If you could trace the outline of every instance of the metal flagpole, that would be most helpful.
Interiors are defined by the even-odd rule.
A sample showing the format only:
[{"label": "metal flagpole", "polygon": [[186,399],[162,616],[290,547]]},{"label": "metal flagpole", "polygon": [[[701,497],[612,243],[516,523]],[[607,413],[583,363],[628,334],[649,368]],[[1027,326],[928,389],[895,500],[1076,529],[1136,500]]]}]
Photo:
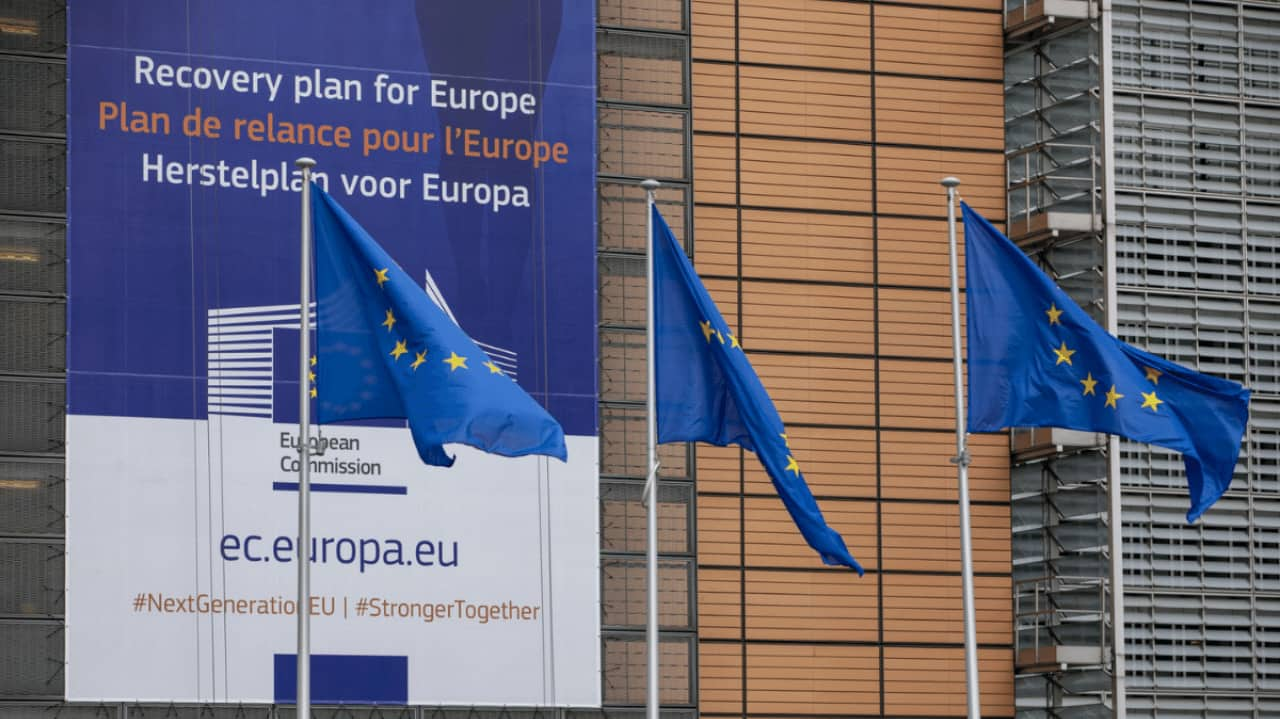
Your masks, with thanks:
[{"label": "metal flagpole", "polygon": [[659,719],[658,579],[657,560],[657,497],[658,481],[656,393],[654,258],[654,237],[653,214],[655,191],[661,184],[656,180],[648,179],[640,183],[646,192],[647,242],[646,265],[647,287],[647,462],[648,472],[642,498],[647,510],[647,557],[646,561],[647,605],[647,628],[646,632],[647,672],[646,719]]},{"label": "metal flagpole", "polygon": [[309,467],[310,451],[309,440],[310,384],[307,380],[310,371],[310,319],[309,314],[310,292],[311,236],[311,169],[316,163],[313,159],[304,157],[294,161],[302,174],[302,191],[300,295],[299,411],[298,556],[297,623],[297,674],[296,719],[310,719],[310,625],[309,618],[310,574],[310,490]]},{"label": "metal flagpole", "polygon": [[954,177],[945,177],[939,183],[947,188],[948,226],[950,265],[954,383],[957,422],[956,427],[957,456],[951,460],[957,464],[958,475],[962,565],[962,586],[968,719],[981,719],[980,707],[972,562],[972,546],[968,481],[967,422],[964,402],[961,348],[958,267],[958,256],[955,217],[957,190],[960,180]]}]

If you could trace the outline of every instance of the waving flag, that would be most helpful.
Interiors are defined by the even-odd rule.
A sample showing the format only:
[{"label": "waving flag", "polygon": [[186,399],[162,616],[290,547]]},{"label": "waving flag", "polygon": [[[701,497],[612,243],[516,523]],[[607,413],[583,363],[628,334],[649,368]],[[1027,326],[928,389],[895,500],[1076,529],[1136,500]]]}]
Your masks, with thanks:
[{"label": "waving flag", "polygon": [[774,405],[747,358],[736,336],[732,333],[658,209],[653,206],[653,229],[656,366],[658,442],[700,441],[722,446],[735,444],[757,454],[774,487],[806,541],[827,564],[848,566],[863,575],[863,569],[849,552],[842,537],[826,523],[789,446],[786,429]]},{"label": "waving flag", "polygon": [[1248,417],[1249,391],[1235,382],[1199,373],[1122,342],[1097,324],[1010,241],[966,204],[962,204],[965,231],[969,394],[968,429],[973,432],[995,432],[1007,427],[1057,427],[1113,434],[1183,452],[1190,496],[1189,523],[1199,517],[1225,492],[1231,480]]},{"label": "waving flag", "polygon": [[562,427],[465,333],[325,191],[312,184],[317,306],[317,348],[312,375],[319,423],[359,419],[406,418],[419,455],[428,465],[451,466],[455,460],[444,452],[443,443],[460,443],[503,456],[550,455],[565,461],[567,453]]}]

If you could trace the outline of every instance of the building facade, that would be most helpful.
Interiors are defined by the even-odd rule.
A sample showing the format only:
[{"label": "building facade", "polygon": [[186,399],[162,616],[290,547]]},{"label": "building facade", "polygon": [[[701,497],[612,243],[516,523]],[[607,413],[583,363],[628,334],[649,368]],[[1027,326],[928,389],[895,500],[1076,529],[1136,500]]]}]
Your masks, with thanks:
[{"label": "building facade", "polygon": [[[1276,49],[1280,18],[1274,3],[1152,3],[1123,1],[1106,6],[1083,3],[1011,3],[1006,16],[1006,148],[1009,155],[1009,232],[1082,304],[1126,341],[1206,373],[1237,380],[1253,390],[1250,421],[1232,488],[1195,526],[1185,524],[1184,473],[1179,455],[1148,446],[1079,435],[1015,439],[1014,518],[1019,712],[1036,716],[1095,716],[1120,703],[1128,716],[1261,717],[1277,712],[1268,659],[1273,650],[1274,438],[1273,293],[1270,257],[1274,254]],[[1113,688],[1118,643],[1124,681]],[[1120,528],[1107,521],[1114,508],[1122,514]]]},{"label": "building facade", "polygon": [[[640,716],[644,700],[644,199],[639,180],[660,179],[659,203],[771,393],[823,512],[868,571],[864,578],[821,566],[798,537],[755,458],[736,449],[664,446],[659,535],[663,713],[673,717],[962,717],[965,711],[947,250],[943,175],[958,176],[962,197],[1031,252],[1078,301],[1130,342],[1200,370],[1243,382],[1254,390],[1250,428],[1232,491],[1195,527],[1182,521],[1181,461],[1175,454],[1091,436],[1021,433],[974,436],[971,445],[975,576],[983,714],[988,717],[1104,717],[1120,699],[1130,716],[1263,717],[1280,710],[1271,659],[1280,615],[1277,339],[1276,258],[1280,229],[1280,11],[1268,2],[1118,2],[1107,16],[1085,2],[1002,4],[988,0],[598,0],[597,11],[602,695],[605,715]],[[272,706],[67,705],[62,700],[64,624],[65,445],[66,227],[66,9],[59,0],[11,0],[0,7],[0,430],[0,717],[275,717],[291,710]],[[321,708],[326,716],[552,716],[553,709],[441,708]],[[1123,487],[1123,600],[1115,602],[1110,485]],[[1126,674],[1120,693],[1113,687],[1117,635]]]},{"label": "building facade", "polygon": [[1276,258],[1280,212],[1280,8],[1274,3],[1154,3],[1127,0],[1114,5],[1111,75],[1115,89],[1116,258],[1114,268],[1120,336],[1186,365],[1241,382],[1253,390],[1249,428],[1231,491],[1195,527],[1184,524],[1178,495],[1183,477],[1177,455],[1141,446],[1123,445],[1125,641],[1131,716],[1258,717],[1280,713],[1280,687],[1274,665],[1280,597],[1276,562],[1280,533],[1277,477],[1278,415]]}]

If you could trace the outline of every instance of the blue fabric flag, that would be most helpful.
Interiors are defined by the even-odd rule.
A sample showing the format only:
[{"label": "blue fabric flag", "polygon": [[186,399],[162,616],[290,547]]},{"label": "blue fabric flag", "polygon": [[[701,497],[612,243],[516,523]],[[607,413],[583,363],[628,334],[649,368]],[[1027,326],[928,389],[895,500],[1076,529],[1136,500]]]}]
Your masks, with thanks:
[{"label": "blue fabric flag", "polygon": [[863,569],[849,552],[842,537],[826,523],[789,448],[786,431],[779,414],[739,344],[656,206],[652,210],[653,229],[657,410],[658,443],[699,441],[721,446],[735,444],[756,453],[801,534],[826,564],[848,566],[863,575]]},{"label": "blue fabric flag", "polygon": [[1187,522],[1194,522],[1226,491],[1234,470],[1248,418],[1249,391],[1235,382],[1198,373],[1122,342],[1097,324],[1018,248],[984,218],[962,203],[965,234],[969,389],[968,429],[972,432],[996,432],[1008,427],[1057,427],[1113,434],[1183,452],[1190,498]]},{"label": "blue fabric flag", "polygon": [[313,360],[317,420],[322,423],[359,419],[406,418],[419,455],[427,465],[452,466],[454,459],[443,450],[444,443],[459,443],[504,456],[543,454],[566,460],[567,452],[562,427],[508,376],[457,326],[340,205],[318,186],[312,184],[317,304],[317,352]]}]

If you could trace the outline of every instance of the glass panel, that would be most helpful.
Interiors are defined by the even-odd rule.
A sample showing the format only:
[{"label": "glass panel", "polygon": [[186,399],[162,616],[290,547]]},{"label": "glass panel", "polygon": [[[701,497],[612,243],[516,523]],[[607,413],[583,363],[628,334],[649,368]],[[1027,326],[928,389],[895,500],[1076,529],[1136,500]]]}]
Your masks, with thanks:
[{"label": "glass panel", "polygon": [[[641,503],[643,482],[606,480],[601,485],[601,527],[602,549],[607,552],[642,553],[646,551],[646,509]],[[693,489],[690,483],[664,483],[659,486],[658,549],[660,554],[689,554],[693,553]]]},{"label": "glass panel", "polygon": [[681,37],[660,36],[612,31],[601,31],[597,35],[598,71],[598,92],[601,100],[653,105],[684,106],[688,104],[684,69],[688,41]]},{"label": "glass panel", "polygon": [[65,144],[0,139],[0,211],[65,213],[66,187]]},{"label": "glass panel", "polygon": [[[639,558],[607,558],[602,561],[602,609],[604,625],[609,627],[644,629],[647,621],[647,562]],[[659,580],[659,624],[662,629],[688,630],[693,628],[694,621],[690,599],[693,587],[693,564],[691,559],[660,559],[658,564]]]},{"label": "glass panel", "polygon": [[[645,637],[641,634],[613,634],[605,636],[603,658],[605,669],[604,702],[614,704],[641,704],[645,703],[646,671],[647,666]],[[662,636],[659,643],[659,699],[662,704],[688,705],[693,703],[692,680],[694,666],[692,637],[680,637]]]},{"label": "glass panel", "polygon": [[[643,478],[647,475],[646,460],[647,449],[646,440],[645,408],[641,406],[605,405],[601,407],[601,471],[604,475]],[[658,445],[659,475],[671,479],[690,479],[689,445],[684,443],[670,443]]]},{"label": "glass panel", "polygon": [[66,0],[4,0],[0,5],[0,50],[43,53],[65,53],[66,35]]},{"label": "glass panel", "polygon": [[647,308],[645,258],[634,256],[600,254],[598,260],[598,274],[600,282],[600,321],[603,325],[641,329],[645,328]]},{"label": "glass panel", "polygon": [[599,111],[599,173],[605,175],[617,175],[664,180],[688,180],[689,176],[686,154],[688,113],[684,111],[661,111],[602,107]]},{"label": "glass panel", "polygon": [[7,535],[60,535],[64,533],[64,514],[65,466],[59,461],[0,459],[0,526]]},{"label": "glass panel", "polygon": [[7,580],[0,584],[0,614],[27,617],[55,617],[63,614],[64,586],[64,562],[65,552],[61,543],[17,541],[0,541],[0,575]]},{"label": "glass panel", "polygon": [[66,289],[65,224],[4,218],[0,218],[0,291],[64,293]]},{"label": "glass panel", "polygon": [[25,452],[60,452],[64,445],[65,384],[60,382],[38,382],[14,378],[0,378],[0,451]]},{"label": "glass panel", "polygon": [[0,657],[0,698],[60,699],[64,693],[63,655],[64,635],[62,626],[57,622],[13,620],[0,620]]},{"label": "glass panel", "polygon": [[65,305],[62,301],[27,301],[15,299],[0,299],[0,336],[6,339],[0,343],[0,372],[33,373],[63,372],[66,366],[65,349],[66,330]]},{"label": "glass panel", "polygon": [[685,0],[599,0],[597,21],[601,25],[679,32],[684,30]]},{"label": "glass panel", "polygon": [[[619,251],[644,254],[647,244],[647,201],[644,191],[635,182],[627,183],[603,180],[599,184],[600,250]],[[665,184],[656,191],[655,200],[668,225],[689,248],[689,188],[685,185]]]},{"label": "glass panel", "polygon": [[645,401],[647,393],[646,335],[642,331],[602,330],[600,344],[601,380],[601,399],[605,401]]},{"label": "glass panel", "polygon": [[[0,131],[32,133],[66,134],[66,63],[19,58],[5,58],[0,63]],[[6,22],[0,17],[0,23]]]}]

